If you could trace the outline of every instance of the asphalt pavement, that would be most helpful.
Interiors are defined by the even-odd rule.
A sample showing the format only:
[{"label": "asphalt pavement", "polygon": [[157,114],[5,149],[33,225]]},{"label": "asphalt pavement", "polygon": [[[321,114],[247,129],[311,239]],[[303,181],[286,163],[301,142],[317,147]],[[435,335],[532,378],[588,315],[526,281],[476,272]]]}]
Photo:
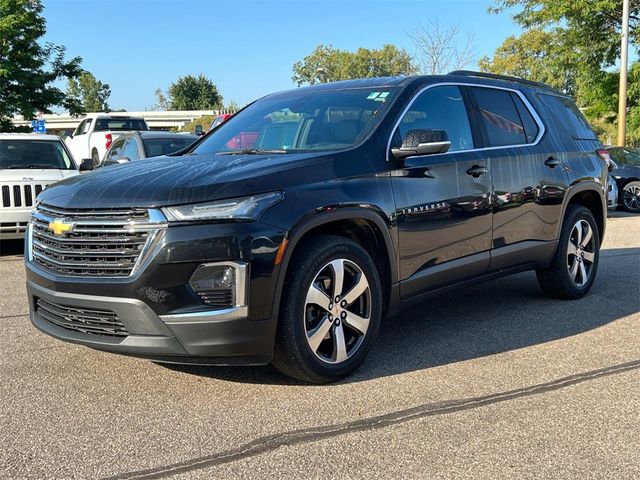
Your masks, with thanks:
[{"label": "asphalt pavement", "polygon": [[386,319],[377,342],[363,366],[350,379],[323,387],[301,384],[280,375],[270,367],[218,368],[165,366],[142,360],[103,353],[55,340],[35,330],[28,321],[21,242],[0,243],[0,433],[0,478],[181,478],[535,478],[640,478],[640,217],[615,212],[609,220],[597,278],[590,294],[579,301],[550,300],[541,293],[533,273],[519,274],[437,297],[395,318]]}]

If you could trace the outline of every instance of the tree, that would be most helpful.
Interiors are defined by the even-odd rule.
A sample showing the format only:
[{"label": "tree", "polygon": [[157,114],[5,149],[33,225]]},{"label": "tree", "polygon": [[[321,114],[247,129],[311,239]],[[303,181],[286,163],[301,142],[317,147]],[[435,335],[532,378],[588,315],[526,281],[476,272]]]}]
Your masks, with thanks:
[{"label": "tree", "polygon": [[354,52],[337,49],[330,45],[318,45],[311,54],[293,65],[293,74],[292,78],[298,85],[311,84],[350,79],[384,76],[409,75],[417,73],[418,69],[413,63],[411,56],[405,50],[386,43],[382,49],[371,49],[360,48]]},{"label": "tree", "polygon": [[52,106],[61,106],[76,114],[81,107],[76,101],[66,96],[64,92],[52,84],[57,80],[63,78],[75,78],[81,73],[80,64],[82,60],[79,56],[65,62],[65,48],[48,43],[43,44],[39,41],[46,31],[46,24],[42,15],[43,7],[40,0],[0,0],[0,131],[8,131],[14,129],[10,119],[16,115],[21,115],[27,119],[32,119],[39,113],[50,113]]},{"label": "tree", "polygon": [[79,77],[68,80],[67,95],[77,100],[82,106],[83,112],[109,112],[110,110],[107,101],[111,93],[110,86],[101,82],[90,72],[84,71]]},{"label": "tree", "polygon": [[[618,83],[619,73],[612,70],[620,51],[622,2],[615,0],[497,0],[491,11],[501,12],[507,9],[517,9],[512,18],[526,30],[520,37],[509,37],[496,51],[491,59],[485,57],[478,62],[483,71],[513,75],[532,80],[545,82],[573,96],[592,125],[605,142],[614,142],[617,117]],[[628,95],[627,138],[632,145],[640,142],[640,67],[637,61],[629,70],[628,85]],[[640,15],[640,0],[630,0],[630,44],[638,51]]]},{"label": "tree", "polygon": [[168,90],[168,105],[170,110],[195,110],[218,109],[222,108],[223,102],[223,97],[218,91],[214,83],[202,74],[198,76],[188,75],[183,77],[179,77],[177,81],[171,84]]},{"label": "tree", "polygon": [[[496,0],[495,6],[491,10],[495,12],[501,12],[507,9],[518,9],[512,18],[525,29],[538,28],[545,29],[552,28],[557,29],[567,47],[574,49],[580,62],[596,69],[613,65],[620,54],[620,42],[622,11],[622,0]],[[640,16],[640,0],[630,0],[630,43],[638,47]]]},{"label": "tree", "polygon": [[169,110],[169,102],[163,92],[160,88],[156,88],[154,94],[156,98],[156,102],[151,109],[158,111],[165,111]]},{"label": "tree", "polygon": [[532,29],[524,32],[520,37],[509,36],[496,50],[492,58],[485,56],[478,61],[478,65],[481,71],[498,74],[515,76],[520,78],[543,82],[566,93],[575,95],[578,72],[578,65],[575,61],[573,50],[566,48],[561,35],[555,30],[548,31],[539,29]]},{"label": "tree", "polygon": [[429,20],[426,29],[423,24],[419,24],[417,30],[408,36],[414,41],[417,52],[417,58],[421,66],[422,73],[428,75],[445,74],[453,70],[463,69],[472,64],[476,55],[474,49],[474,38],[473,34],[467,34],[464,40],[460,43],[460,31],[458,25],[442,27],[439,22]]}]

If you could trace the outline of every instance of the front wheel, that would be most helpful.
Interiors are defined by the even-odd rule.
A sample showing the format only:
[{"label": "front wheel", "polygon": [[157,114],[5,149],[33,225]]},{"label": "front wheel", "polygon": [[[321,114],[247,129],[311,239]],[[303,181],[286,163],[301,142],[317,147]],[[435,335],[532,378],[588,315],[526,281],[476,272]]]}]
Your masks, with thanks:
[{"label": "front wheel", "polygon": [[335,236],[318,236],[307,241],[297,248],[289,268],[284,286],[273,363],[276,368],[286,375],[308,382],[323,383],[343,378],[354,370],[365,358],[378,333],[381,318],[382,302],[382,290],[378,273],[370,256],[360,245],[348,239]]},{"label": "front wheel", "polygon": [[571,205],[567,210],[555,256],[549,268],[536,271],[538,280],[543,291],[552,297],[566,299],[577,299],[582,297],[589,291],[595,278],[598,266],[600,247],[599,233],[595,219],[591,211],[583,206]]},{"label": "front wheel", "polygon": [[624,186],[621,196],[621,203],[624,209],[629,212],[634,213],[640,213],[640,182],[636,181],[630,182]]}]

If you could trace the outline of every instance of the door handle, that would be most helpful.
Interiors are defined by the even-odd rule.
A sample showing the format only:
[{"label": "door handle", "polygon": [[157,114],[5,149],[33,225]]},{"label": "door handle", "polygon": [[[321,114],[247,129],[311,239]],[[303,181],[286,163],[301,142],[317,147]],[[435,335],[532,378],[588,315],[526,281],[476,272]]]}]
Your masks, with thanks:
[{"label": "door handle", "polygon": [[561,164],[560,160],[555,158],[552,156],[550,156],[544,163],[546,164],[545,165],[551,168],[555,168],[557,166]]},{"label": "door handle", "polygon": [[466,172],[467,174],[473,176],[471,177],[477,178],[481,175],[487,174],[488,173],[488,169],[486,167],[482,166],[474,165],[474,166],[467,170]]}]

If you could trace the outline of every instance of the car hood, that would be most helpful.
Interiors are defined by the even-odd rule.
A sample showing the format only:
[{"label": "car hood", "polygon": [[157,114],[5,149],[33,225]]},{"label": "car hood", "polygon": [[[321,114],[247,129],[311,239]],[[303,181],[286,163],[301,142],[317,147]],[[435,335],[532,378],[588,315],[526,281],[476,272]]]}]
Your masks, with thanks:
[{"label": "car hood", "polygon": [[155,207],[200,202],[266,192],[285,188],[291,184],[299,184],[311,179],[316,181],[333,177],[338,173],[332,170],[336,160],[331,156],[306,153],[293,153],[273,155],[187,155],[175,157],[157,157],[144,161],[112,166],[62,181],[42,193],[39,200],[47,204],[63,208],[86,208]]},{"label": "car hood", "polygon": [[43,169],[0,169],[0,182],[36,183],[41,182],[56,182],[60,180],[78,175],[78,170]]}]

